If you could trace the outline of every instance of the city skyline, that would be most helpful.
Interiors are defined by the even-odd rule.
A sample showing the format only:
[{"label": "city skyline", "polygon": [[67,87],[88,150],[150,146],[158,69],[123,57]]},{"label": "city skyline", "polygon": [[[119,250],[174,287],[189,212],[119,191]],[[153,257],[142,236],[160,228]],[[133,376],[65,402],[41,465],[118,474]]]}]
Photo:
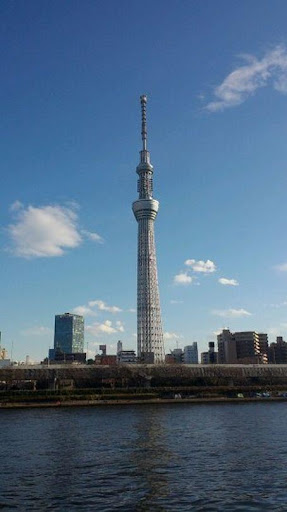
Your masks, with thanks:
[{"label": "city skyline", "polygon": [[[106,4],[70,1],[46,5],[32,0],[24,5],[3,1],[1,11],[3,25],[0,36],[3,49],[1,150],[1,263],[0,327],[3,345],[17,359],[43,359],[53,344],[54,315],[68,312],[84,316],[90,356],[103,342],[113,354],[119,338],[128,349],[136,349],[136,225],[130,205],[134,198],[137,151],[139,143],[138,98],[144,91],[149,98],[150,148],[156,170],[155,195],[161,203],[161,211],[156,223],[158,272],[166,354],[179,343],[183,347],[197,340],[200,353],[224,326],[233,331],[255,331],[267,333],[271,343],[280,335],[287,340],[287,252],[285,199],[287,150],[285,141],[287,105],[287,47],[285,23],[287,8],[285,1],[219,2],[145,3],[149,20],[149,37],[142,31],[142,4],[112,1]],[[128,7],[129,16],[127,20],[124,7]]]}]

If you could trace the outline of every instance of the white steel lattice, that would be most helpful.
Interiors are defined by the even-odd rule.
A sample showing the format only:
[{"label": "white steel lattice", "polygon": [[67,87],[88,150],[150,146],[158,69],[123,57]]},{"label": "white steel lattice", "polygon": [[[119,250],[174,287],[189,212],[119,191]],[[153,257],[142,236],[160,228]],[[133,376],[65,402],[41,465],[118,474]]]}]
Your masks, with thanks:
[{"label": "white steel lattice", "polygon": [[142,112],[142,127],[143,149],[140,153],[141,157],[141,161],[137,168],[137,172],[139,176],[138,187],[139,199],[133,203],[133,210],[138,223],[138,272],[137,295],[137,334],[138,356],[141,360],[145,360],[147,355],[152,354],[155,363],[160,363],[164,361],[164,347],[159,294],[154,233],[154,221],[158,212],[159,202],[152,197],[153,185],[152,180],[153,172],[153,168],[150,162],[149,152],[147,151],[146,110],[146,96],[141,96]]}]

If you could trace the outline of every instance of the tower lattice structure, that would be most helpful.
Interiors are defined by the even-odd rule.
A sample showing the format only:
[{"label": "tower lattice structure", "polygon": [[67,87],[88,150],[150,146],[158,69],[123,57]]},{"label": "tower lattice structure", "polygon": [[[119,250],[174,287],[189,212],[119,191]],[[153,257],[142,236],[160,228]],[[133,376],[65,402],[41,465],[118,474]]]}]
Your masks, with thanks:
[{"label": "tower lattice structure", "polygon": [[137,286],[137,336],[138,356],[141,361],[154,361],[154,363],[160,363],[164,362],[164,347],[159,292],[156,257],[154,230],[154,222],[158,212],[159,206],[159,202],[153,198],[153,167],[150,161],[150,155],[147,149],[147,135],[146,112],[147,97],[144,94],[140,99],[141,103],[142,123],[142,129],[141,133],[143,146],[140,152],[140,162],[136,170],[139,177],[138,182],[138,187],[139,199],[134,202],[132,206],[133,211],[138,224],[138,263]]}]

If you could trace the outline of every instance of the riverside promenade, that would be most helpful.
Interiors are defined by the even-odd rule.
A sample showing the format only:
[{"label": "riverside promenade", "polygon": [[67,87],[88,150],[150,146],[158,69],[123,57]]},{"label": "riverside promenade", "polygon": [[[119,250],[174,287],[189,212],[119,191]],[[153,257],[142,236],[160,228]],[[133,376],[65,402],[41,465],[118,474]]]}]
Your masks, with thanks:
[{"label": "riverside promenade", "polygon": [[0,368],[0,386],[7,387],[18,385],[21,390],[21,384],[30,382],[34,383],[36,389],[53,389],[70,380],[72,388],[97,388],[102,387],[127,388],[142,388],[190,386],[209,386],[213,387],[222,386],[279,385],[287,385],[287,365],[193,365],[176,364],[170,365],[148,365],[124,364],[111,366],[97,365],[63,364],[61,365],[47,365],[15,366]]},{"label": "riverside promenade", "polygon": [[42,401],[40,402],[27,400],[19,402],[0,402],[0,409],[9,409],[46,408],[71,407],[99,407],[103,406],[146,405],[173,405],[188,404],[192,405],[207,404],[247,403],[262,402],[287,402],[287,397],[271,396],[267,398],[261,397],[219,397],[186,398],[162,399],[163,398],[145,399],[140,399],[126,400],[128,399],[113,400],[100,399],[94,400],[68,400]]},{"label": "riverside promenade", "polygon": [[287,399],[287,365],[139,365],[131,364],[110,366],[82,365],[65,364],[61,365],[15,366],[0,369],[0,408],[53,407],[62,407],[140,404],[215,403],[269,401],[283,401]]}]

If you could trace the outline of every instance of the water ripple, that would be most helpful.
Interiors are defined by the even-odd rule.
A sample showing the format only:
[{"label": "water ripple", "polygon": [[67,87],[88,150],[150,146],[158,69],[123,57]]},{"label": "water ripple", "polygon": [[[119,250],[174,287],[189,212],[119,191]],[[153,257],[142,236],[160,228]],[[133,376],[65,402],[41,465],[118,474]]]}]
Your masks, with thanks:
[{"label": "water ripple", "polygon": [[135,406],[47,410],[0,411],[1,429],[1,474],[0,511],[6,511],[109,512],[113,511],[132,512],[168,512],[172,511],[189,512],[287,512],[286,464],[287,444],[285,429],[287,418],[287,408],[285,403],[263,403],[265,404],[192,405],[186,404],[161,407],[155,405],[140,407]]}]

